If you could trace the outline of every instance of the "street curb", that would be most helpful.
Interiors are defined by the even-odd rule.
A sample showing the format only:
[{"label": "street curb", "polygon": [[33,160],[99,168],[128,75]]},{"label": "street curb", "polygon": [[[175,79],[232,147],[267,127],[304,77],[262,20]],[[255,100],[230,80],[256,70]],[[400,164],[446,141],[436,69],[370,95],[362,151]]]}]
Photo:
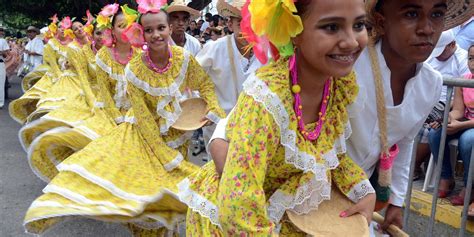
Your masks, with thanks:
[{"label": "street curb", "polygon": [[[462,206],[454,206],[446,199],[438,199],[438,202],[436,212],[436,216],[435,220],[451,226],[460,230],[461,226],[461,222]],[[415,189],[412,192],[411,204],[410,209],[414,212],[424,216],[430,217],[431,211],[432,195]],[[470,221],[467,221],[466,226],[466,230],[474,234],[474,222]]]}]

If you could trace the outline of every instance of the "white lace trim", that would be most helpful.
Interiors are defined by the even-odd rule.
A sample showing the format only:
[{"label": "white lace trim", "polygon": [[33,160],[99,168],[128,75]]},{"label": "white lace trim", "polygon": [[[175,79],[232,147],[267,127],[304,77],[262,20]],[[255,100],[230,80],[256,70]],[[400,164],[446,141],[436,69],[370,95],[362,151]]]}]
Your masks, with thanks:
[{"label": "white lace trim", "polygon": [[353,187],[347,195],[349,199],[355,203],[359,202],[359,200],[363,198],[367,195],[373,193],[375,193],[375,191],[371,184],[369,180],[366,179],[364,180]]},{"label": "white lace trim", "polygon": [[96,101],[95,103],[94,101],[94,107],[97,108],[105,108],[105,103],[104,102],[100,102]]},{"label": "white lace trim", "polygon": [[345,152],[345,139],[350,136],[345,133],[350,133],[350,126],[346,126],[345,132],[335,141],[334,148],[327,153],[323,154],[324,164],[320,164],[316,162],[315,157],[299,150],[296,144],[297,137],[296,132],[289,128],[290,120],[289,116],[283,104],[277,94],[271,91],[267,85],[254,74],[252,74],[243,85],[244,91],[248,95],[253,97],[255,101],[262,103],[266,110],[271,113],[280,130],[280,142],[285,148],[285,162],[292,165],[305,172],[310,172],[314,174],[314,178],[307,183],[297,189],[295,195],[289,195],[277,190],[270,198],[267,213],[270,219],[277,224],[281,219],[285,211],[289,209],[299,214],[307,213],[312,210],[317,209],[321,202],[330,198],[331,185],[328,181],[326,170],[330,169],[334,169],[340,164],[336,154]]},{"label": "white lace trim", "polygon": [[174,149],[176,149],[180,147],[184,144],[192,137],[193,133],[191,132],[187,132],[185,133],[175,140],[171,141],[169,141],[165,144],[168,144],[166,145]]},{"label": "white lace trim", "polygon": [[178,151],[178,155],[170,162],[164,165],[164,169],[169,172],[176,168],[184,159],[183,155],[179,152]]},{"label": "white lace trim", "polygon": [[[285,159],[286,163],[294,165],[297,168],[305,172],[311,172],[317,175],[321,175],[321,165],[316,162],[314,157],[299,150],[296,144],[296,138],[297,140],[296,132],[289,128],[290,120],[289,116],[283,104],[278,96],[273,92],[270,89],[264,82],[257,78],[255,74],[253,74],[243,83],[244,91],[245,93],[253,97],[255,101],[262,103],[267,111],[272,114],[273,118],[280,128],[280,142],[285,148]],[[336,149],[334,149],[322,156],[326,160],[324,169],[333,169],[337,167],[339,163],[337,156]],[[342,146],[342,144],[336,144],[338,146]]]},{"label": "white lace trim", "polygon": [[115,122],[118,124],[125,123],[136,124],[136,120],[134,116],[122,116],[115,118]]},{"label": "white lace trim", "polygon": [[213,112],[209,112],[206,116],[206,118],[207,118],[215,124],[218,124],[221,118]]},{"label": "white lace trim", "polygon": [[[165,124],[160,126],[160,133],[163,134],[167,133],[169,129],[176,121],[179,117],[182,111],[180,106],[179,101],[182,95],[179,89],[185,79],[190,59],[190,53],[184,50],[184,58],[181,69],[179,74],[175,81],[168,87],[153,87],[145,81],[139,79],[132,71],[128,65],[125,69],[125,76],[128,81],[137,87],[141,89],[147,93],[153,96],[161,96],[164,98],[160,101],[158,101],[156,111],[158,115],[165,119]],[[171,102],[174,109],[173,113],[164,109]]]},{"label": "white lace trim", "polygon": [[123,108],[127,110],[130,109],[131,105],[129,99],[128,99],[126,94],[127,90],[127,81],[124,76],[124,74],[117,74],[112,72],[112,68],[105,64],[97,54],[96,56],[96,65],[109,75],[109,77],[115,80],[116,80],[115,93],[113,97],[115,102],[115,107],[120,108],[118,109]]},{"label": "white lace trim", "polygon": [[318,180],[314,178],[309,181],[303,185],[298,188],[295,195],[286,194],[280,190],[275,191],[268,201],[269,205],[267,208],[267,214],[270,220],[276,224],[279,223],[284,214],[286,210],[290,210],[294,212],[299,215],[306,214],[313,210],[316,210],[319,206],[319,204],[325,200],[330,200],[331,186],[327,179],[325,180]]},{"label": "white lace trim", "polygon": [[178,191],[179,189],[178,196],[180,201],[184,203],[195,212],[198,212],[202,216],[209,219],[211,223],[221,228],[218,218],[218,209],[216,205],[209,201],[204,197],[200,195],[194,191],[190,188],[190,179],[186,178],[179,183],[178,184]]}]

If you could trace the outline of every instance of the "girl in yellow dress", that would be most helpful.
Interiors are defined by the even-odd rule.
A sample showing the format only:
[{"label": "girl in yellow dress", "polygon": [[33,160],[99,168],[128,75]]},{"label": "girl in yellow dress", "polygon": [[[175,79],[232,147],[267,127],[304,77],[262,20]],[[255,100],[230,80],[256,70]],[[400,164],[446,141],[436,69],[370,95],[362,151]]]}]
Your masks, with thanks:
[{"label": "girl in yellow dress", "polygon": [[[95,54],[102,46],[101,40],[103,30],[96,28],[92,28],[93,34],[91,38],[92,43],[85,43],[80,49],[80,42],[70,44],[67,51],[69,68],[76,75],[72,77],[62,77],[63,82],[61,90],[70,94],[69,98],[61,103],[61,107],[50,112],[39,119],[24,126],[19,133],[20,141],[27,152],[30,165],[36,175],[45,181],[49,181],[57,172],[54,166],[77,150],[86,145],[91,139],[84,135],[78,135],[74,127],[79,126],[96,115],[98,115],[91,121],[101,123],[96,126],[101,126],[105,129],[111,129],[115,126],[115,122],[111,119],[107,119],[105,113],[98,108],[94,110],[94,105],[96,98],[94,92],[100,89],[96,86],[95,73]],[[79,28],[82,24],[74,23],[73,26],[77,24]],[[85,27],[89,29],[89,22]],[[83,34],[80,29],[78,34]]]},{"label": "girl in yellow dress", "polygon": [[36,110],[36,105],[41,98],[41,97],[45,95],[53,84],[53,80],[58,78],[63,68],[65,62],[67,45],[71,42],[70,38],[64,35],[64,29],[61,27],[57,28],[57,18],[53,17],[53,23],[50,24],[50,29],[54,37],[50,39],[44,48],[43,58],[44,64],[48,65],[48,72],[31,88],[20,98],[11,102],[9,106],[9,113],[12,118],[21,124],[28,122],[27,120],[28,116]]},{"label": "girl in yellow dress", "polygon": [[[220,117],[226,116],[224,111],[219,107],[212,82],[190,53],[181,48],[169,45],[170,31],[167,14],[156,7],[149,9],[141,5],[140,9],[144,14],[139,21],[141,25],[133,23],[126,34],[139,35],[146,40],[147,46],[145,51],[135,55],[126,68],[127,90],[132,108],[124,118],[124,122],[107,135],[97,139],[58,165],[59,172],[44,190],[45,194],[33,202],[26,215],[25,226],[28,232],[41,233],[55,223],[69,216],[83,216],[108,221],[133,223],[133,230],[137,235],[152,234],[156,236],[165,232],[162,227],[173,229],[178,221],[184,218],[187,207],[177,199],[177,183],[198,168],[185,160],[187,148],[185,133],[170,127],[181,112],[179,101],[187,89],[199,91],[202,98],[207,102],[209,110]],[[156,229],[147,231],[145,228]]]},{"label": "girl in yellow dress", "polygon": [[[137,50],[133,49],[129,43],[124,41],[120,36],[127,26],[126,19],[122,9],[118,5],[112,4],[103,8],[97,20],[97,29],[102,30],[102,41],[106,47],[102,47],[95,55],[95,65],[89,65],[91,61],[80,60],[86,58],[82,55],[73,56],[76,51],[72,50],[72,63],[78,70],[83,85],[84,93],[87,104],[82,103],[78,110],[70,106],[53,112],[43,117],[34,128],[22,133],[27,140],[37,134],[38,128],[44,131],[56,127],[35,138],[31,145],[27,148],[29,165],[40,179],[49,182],[58,172],[56,166],[72,154],[86,146],[90,142],[112,131],[123,119],[130,106],[126,94],[126,82],[124,78],[124,69],[128,61]],[[97,88],[94,93],[88,77],[95,74],[96,78],[93,82]],[[101,16],[107,18],[106,22],[101,22]]]},{"label": "girl in yellow dress", "polygon": [[72,22],[70,18],[66,17],[62,22],[61,26],[68,38],[74,39],[67,46],[65,56],[65,61],[60,74],[59,77],[53,80],[53,84],[45,95],[38,101],[36,110],[28,118],[30,122],[36,120],[49,112],[58,109],[64,105],[73,103],[72,99],[76,98],[78,94],[83,94],[78,76],[78,72],[71,64],[71,50],[78,50],[79,52],[82,46],[89,43],[89,39],[83,29],[83,25],[80,21]]},{"label": "girl in yellow dress", "polygon": [[241,28],[250,43],[254,45],[254,50],[258,59],[266,59],[268,47],[279,49],[281,58],[260,69],[244,83],[244,89],[234,110],[230,113],[226,130],[230,143],[227,159],[221,176],[217,171],[215,164],[211,162],[179,184],[179,198],[189,206],[186,223],[187,236],[297,236],[306,236],[287,220],[285,212],[290,211],[300,215],[317,209],[320,203],[330,199],[331,188],[337,188],[357,205],[339,216],[346,217],[358,212],[370,220],[375,202],[374,190],[362,169],[346,155],[345,140],[351,135],[346,106],[354,101],[358,91],[355,75],[352,71],[353,64],[366,45],[368,40],[365,24],[365,9],[363,0],[306,1],[265,1],[254,0],[243,6]]}]

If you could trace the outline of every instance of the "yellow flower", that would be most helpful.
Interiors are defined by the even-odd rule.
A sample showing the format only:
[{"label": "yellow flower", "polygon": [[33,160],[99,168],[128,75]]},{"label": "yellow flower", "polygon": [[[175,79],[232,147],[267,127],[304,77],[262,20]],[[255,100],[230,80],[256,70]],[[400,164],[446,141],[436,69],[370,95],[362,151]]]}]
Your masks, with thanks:
[{"label": "yellow flower", "polygon": [[57,25],[55,23],[51,23],[48,27],[49,31],[53,34],[56,34],[57,30]]},{"label": "yellow flower", "polygon": [[72,30],[71,29],[67,29],[64,31],[64,35],[65,37],[69,37],[70,39],[74,39],[75,37],[75,36]]},{"label": "yellow flower", "polygon": [[259,36],[265,35],[275,46],[280,47],[286,46],[291,42],[291,38],[296,36],[303,31],[303,24],[301,18],[295,14],[296,10],[293,0],[265,0],[261,1],[251,1],[249,8],[251,15],[252,27],[255,33]]},{"label": "yellow flower", "polygon": [[91,36],[93,34],[93,30],[94,28],[92,24],[88,25],[84,27],[84,31],[89,35]]},{"label": "yellow flower", "polygon": [[125,17],[125,19],[127,23],[127,27],[131,25],[131,24],[135,22],[138,17],[138,13],[132,9],[131,9],[126,5],[122,6],[121,7],[122,11]]},{"label": "yellow flower", "polygon": [[109,17],[102,16],[104,15],[99,14],[97,18],[97,26],[100,28],[105,28],[110,27],[108,26],[112,23],[111,22]]}]

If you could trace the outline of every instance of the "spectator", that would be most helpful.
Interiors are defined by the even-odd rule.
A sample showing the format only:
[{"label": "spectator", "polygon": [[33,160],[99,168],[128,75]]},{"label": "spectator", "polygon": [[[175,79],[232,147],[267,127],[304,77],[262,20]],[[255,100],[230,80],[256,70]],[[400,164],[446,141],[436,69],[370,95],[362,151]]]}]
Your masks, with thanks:
[{"label": "spectator", "polygon": [[27,36],[30,40],[26,46],[25,49],[24,62],[29,62],[33,64],[32,70],[41,64],[42,64],[43,58],[42,56],[43,54],[44,45],[41,38],[39,37],[39,33],[40,33],[39,29],[33,26],[29,26],[27,29]]},{"label": "spectator", "polygon": [[[441,73],[443,77],[452,78],[460,78],[470,72],[467,65],[467,51],[459,47],[458,47],[454,34],[452,30],[448,30],[443,33],[428,62],[433,68]],[[414,180],[416,180],[422,177],[421,167],[420,167],[423,162],[427,163],[431,154],[430,147],[428,143],[428,133],[431,128],[439,128],[443,118],[443,114],[446,101],[447,88],[443,86],[440,101],[435,107],[421,129],[419,133],[421,137],[420,143],[417,147],[417,155],[416,160]],[[447,193],[441,190],[441,197],[445,197]]]},{"label": "spectator", "polygon": [[4,38],[5,34],[5,28],[2,26],[0,26],[0,109],[2,109],[4,105],[5,95],[5,90],[6,70],[5,66],[4,59],[7,55],[10,49],[9,46],[7,42]]},{"label": "spectator", "polygon": [[200,30],[205,22],[205,21],[201,19],[201,21],[200,19],[197,23],[197,27],[200,31],[200,33],[203,31]]},{"label": "spectator", "polygon": [[200,28],[200,31],[203,32],[209,27],[210,27],[210,22],[212,22],[212,17],[213,17],[211,13],[206,13],[205,16],[205,22],[203,22]]},{"label": "spectator", "polygon": [[172,30],[170,45],[176,45],[182,47],[188,51],[194,56],[201,50],[201,45],[198,39],[186,33],[191,17],[198,17],[200,12],[182,3],[174,1],[168,8],[169,20]]},{"label": "spectator", "polygon": [[[443,161],[442,168],[440,188],[440,194],[448,194],[453,190],[455,182],[453,176],[451,164],[449,157],[450,149],[448,144],[451,139],[458,139],[459,158],[463,161],[464,173],[463,182],[464,180],[464,186],[466,186],[472,148],[474,143],[474,88],[456,88],[455,93],[452,111],[449,114],[449,122],[447,128],[447,136]],[[441,136],[441,129],[436,129],[429,132],[429,142],[434,158],[437,159],[438,155]],[[474,79],[473,75],[474,71],[474,46],[469,47],[469,58],[468,63],[470,71],[471,72],[464,76],[468,79]],[[461,192],[450,199],[451,203],[454,205],[463,205],[465,192],[465,188],[463,188]],[[471,203],[468,214],[469,216],[474,217],[474,204]]]},{"label": "spectator", "polygon": [[456,41],[457,41],[460,47],[466,50],[472,45],[474,44],[474,16],[461,25],[453,29],[456,37]]},{"label": "spectator", "polygon": [[215,41],[222,37],[223,37],[223,28],[218,26],[219,27],[212,27],[208,28],[210,29],[210,37],[212,41]]},{"label": "spectator", "polygon": [[188,28],[187,33],[188,34],[194,36],[194,37],[199,36],[200,36],[200,31],[197,27],[197,25],[196,21],[191,21]]}]

